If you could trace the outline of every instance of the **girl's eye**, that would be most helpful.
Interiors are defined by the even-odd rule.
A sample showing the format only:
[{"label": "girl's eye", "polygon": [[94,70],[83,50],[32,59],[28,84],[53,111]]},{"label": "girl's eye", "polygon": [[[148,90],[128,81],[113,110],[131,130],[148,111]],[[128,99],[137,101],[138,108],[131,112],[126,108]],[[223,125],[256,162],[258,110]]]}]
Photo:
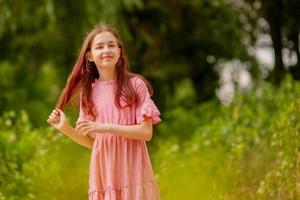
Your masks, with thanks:
[{"label": "girl's eye", "polygon": [[111,44],[113,45],[109,45],[109,47],[115,47],[115,45]]},{"label": "girl's eye", "polygon": [[102,46],[97,46],[96,49],[102,49],[104,47]]}]

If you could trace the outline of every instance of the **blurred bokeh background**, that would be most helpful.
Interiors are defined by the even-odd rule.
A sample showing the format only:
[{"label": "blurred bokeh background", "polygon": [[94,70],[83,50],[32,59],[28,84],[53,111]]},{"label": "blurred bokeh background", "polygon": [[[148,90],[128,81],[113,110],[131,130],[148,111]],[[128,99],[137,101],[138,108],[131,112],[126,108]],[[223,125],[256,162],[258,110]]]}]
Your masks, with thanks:
[{"label": "blurred bokeh background", "polygon": [[[0,200],[68,200],[87,199],[89,157],[91,151],[72,142],[61,134],[49,127],[46,121],[56,102],[60,92],[74,63],[85,34],[97,23],[101,21],[112,24],[118,29],[126,47],[132,72],[143,74],[153,84],[154,90],[153,98],[161,111],[163,120],[154,130],[154,136],[151,142],[147,143],[156,177],[159,183],[163,200],[250,199],[300,199],[300,141],[299,137],[300,125],[300,31],[300,0],[111,0],[61,1],[57,0],[23,1],[0,0]],[[73,124],[79,114],[75,109],[67,109],[67,116]]]}]

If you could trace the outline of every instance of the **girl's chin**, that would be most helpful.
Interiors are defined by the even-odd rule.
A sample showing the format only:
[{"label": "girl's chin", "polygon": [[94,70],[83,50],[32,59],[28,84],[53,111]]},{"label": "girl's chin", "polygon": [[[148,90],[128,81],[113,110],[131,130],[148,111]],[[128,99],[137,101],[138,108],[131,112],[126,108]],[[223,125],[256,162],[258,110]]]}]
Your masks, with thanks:
[{"label": "girl's chin", "polygon": [[102,63],[99,65],[97,65],[101,68],[114,68],[116,64],[114,63]]}]

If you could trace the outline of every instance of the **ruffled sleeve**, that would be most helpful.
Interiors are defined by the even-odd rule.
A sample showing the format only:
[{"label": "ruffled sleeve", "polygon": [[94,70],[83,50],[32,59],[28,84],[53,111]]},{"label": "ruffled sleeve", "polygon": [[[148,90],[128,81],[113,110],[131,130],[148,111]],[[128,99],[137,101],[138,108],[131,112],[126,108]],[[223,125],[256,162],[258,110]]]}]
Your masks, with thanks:
[{"label": "ruffled sleeve", "polygon": [[135,85],[137,94],[139,99],[138,102],[136,109],[136,123],[138,124],[148,117],[151,117],[152,121],[152,124],[158,124],[161,120],[159,116],[161,114],[159,110],[151,98],[146,84],[143,80],[137,77],[136,79],[136,83]]},{"label": "ruffled sleeve", "polygon": [[[80,94],[80,107],[78,119],[77,118],[76,124],[81,121],[87,120],[91,120],[84,112],[82,104],[81,93]],[[94,139],[96,137],[96,133],[92,132],[93,133],[88,133],[87,135]]]}]

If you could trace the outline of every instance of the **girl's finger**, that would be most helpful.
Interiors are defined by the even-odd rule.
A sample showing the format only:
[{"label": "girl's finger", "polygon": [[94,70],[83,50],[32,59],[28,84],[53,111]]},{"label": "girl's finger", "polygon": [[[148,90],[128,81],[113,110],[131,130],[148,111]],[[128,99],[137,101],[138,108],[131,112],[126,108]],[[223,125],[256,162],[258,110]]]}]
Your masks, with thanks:
[{"label": "girl's finger", "polygon": [[63,112],[61,109],[57,108],[56,107],[56,111],[60,114],[64,113]]},{"label": "girl's finger", "polygon": [[89,133],[90,132],[95,131],[95,127],[92,125],[91,124],[88,128]]},{"label": "girl's finger", "polygon": [[52,115],[48,118],[51,119],[53,121],[59,121],[59,118],[55,116]]},{"label": "girl's finger", "polygon": [[51,113],[51,115],[50,116],[54,118],[55,116],[56,118],[56,114]]},{"label": "girl's finger", "polygon": [[86,127],[82,127],[81,131],[82,129],[82,132],[86,132],[87,128]]},{"label": "girl's finger", "polygon": [[83,131],[83,133],[85,136],[89,134],[90,133],[90,129],[85,129],[85,131]]},{"label": "girl's finger", "polygon": [[77,122],[77,125],[82,124],[90,123],[90,121],[88,120],[85,120]]},{"label": "girl's finger", "polygon": [[58,117],[58,114],[57,113],[53,111],[51,114],[52,115],[57,115]]},{"label": "girl's finger", "polygon": [[60,120],[56,120],[54,117],[52,120],[53,123],[56,123]]},{"label": "girl's finger", "polygon": [[60,119],[55,116],[51,116],[51,119],[56,121],[60,121],[58,120]]},{"label": "girl's finger", "polygon": [[93,131],[93,129],[91,127],[87,129],[88,134],[89,133]]},{"label": "girl's finger", "polygon": [[52,120],[54,119],[49,118],[47,121],[50,123],[56,123]]},{"label": "girl's finger", "polygon": [[83,132],[87,132],[86,133],[90,132],[91,128],[87,126],[88,127],[84,127]]},{"label": "girl's finger", "polygon": [[90,125],[86,123],[82,123],[77,126],[80,128],[81,128],[89,126]]}]

